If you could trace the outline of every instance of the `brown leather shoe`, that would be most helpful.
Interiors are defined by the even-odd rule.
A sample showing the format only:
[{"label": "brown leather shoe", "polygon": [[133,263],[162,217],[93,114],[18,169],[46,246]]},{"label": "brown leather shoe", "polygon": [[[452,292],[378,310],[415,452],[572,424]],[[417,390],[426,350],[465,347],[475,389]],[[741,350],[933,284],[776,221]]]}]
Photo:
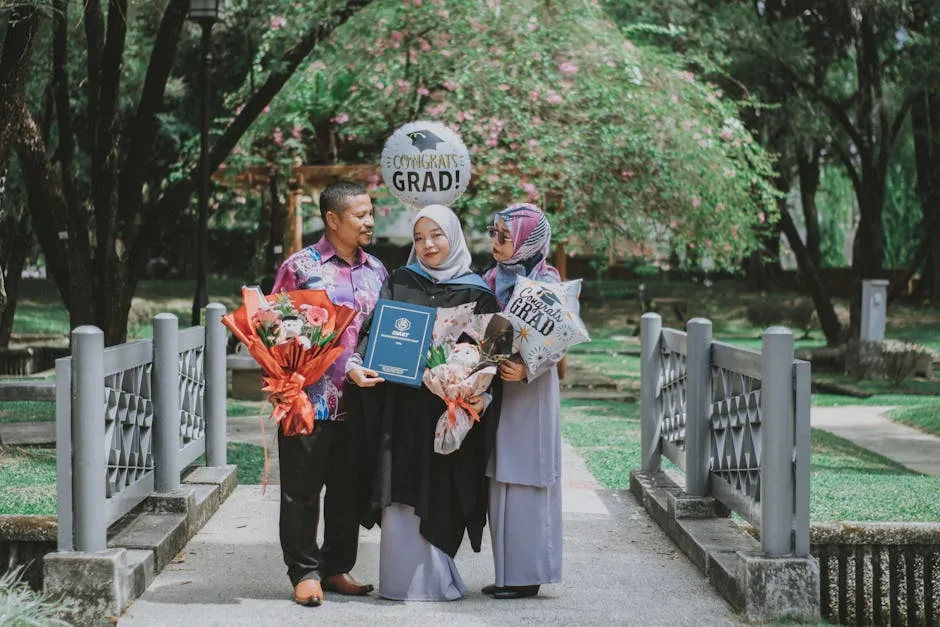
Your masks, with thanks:
[{"label": "brown leather shoe", "polygon": [[294,588],[294,601],[300,605],[316,607],[322,604],[323,597],[323,593],[320,582],[314,579],[306,579],[299,582]]},{"label": "brown leather shoe", "polygon": [[370,584],[362,584],[356,581],[352,576],[347,573],[342,573],[327,577],[322,580],[322,589],[326,591],[336,592],[340,594],[354,596],[361,596],[373,591],[374,587]]}]

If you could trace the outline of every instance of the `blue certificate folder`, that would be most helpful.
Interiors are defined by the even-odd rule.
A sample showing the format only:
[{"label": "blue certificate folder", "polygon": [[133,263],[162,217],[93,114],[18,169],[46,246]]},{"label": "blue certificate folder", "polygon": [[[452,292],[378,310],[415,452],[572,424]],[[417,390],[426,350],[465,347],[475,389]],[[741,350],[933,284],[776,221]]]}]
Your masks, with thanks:
[{"label": "blue certificate folder", "polygon": [[376,371],[386,381],[417,387],[422,384],[422,376],[431,339],[436,315],[436,308],[409,304],[391,300],[381,299],[376,304],[364,361],[366,367]]}]

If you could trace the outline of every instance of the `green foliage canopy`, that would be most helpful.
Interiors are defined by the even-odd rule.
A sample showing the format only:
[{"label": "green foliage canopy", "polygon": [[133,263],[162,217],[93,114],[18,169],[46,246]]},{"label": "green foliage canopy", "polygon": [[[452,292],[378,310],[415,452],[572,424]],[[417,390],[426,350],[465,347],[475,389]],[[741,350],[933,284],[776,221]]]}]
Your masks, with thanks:
[{"label": "green foliage canopy", "polygon": [[[731,267],[756,246],[761,225],[774,220],[771,161],[740,123],[738,105],[687,71],[683,57],[635,44],[624,37],[595,2],[574,0],[564,2],[476,0],[449,3],[444,0],[379,1],[358,13],[330,40],[321,57],[295,76],[240,148],[245,165],[275,154],[280,162],[376,161],[384,141],[398,125],[414,119],[437,119],[458,129],[471,152],[475,182],[455,207],[472,226],[479,226],[507,202],[526,200],[542,204],[551,213],[558,240],[590,233],[583,243],[600,258],[619,251],[625,239],[659,244],[694,261],[706,257],[719,266]],[[300,19],[298,13],[272,17],[272,36]]]}]

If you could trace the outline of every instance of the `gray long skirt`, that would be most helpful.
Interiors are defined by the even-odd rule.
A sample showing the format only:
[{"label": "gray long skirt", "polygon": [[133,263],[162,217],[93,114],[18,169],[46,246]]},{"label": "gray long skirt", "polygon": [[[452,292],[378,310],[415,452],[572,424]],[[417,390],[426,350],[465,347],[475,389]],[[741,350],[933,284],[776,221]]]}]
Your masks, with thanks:
[{"label": "gray long skirt", "polygon": [[394,503],[383,509],[381,525],[379,595],[386,599],[402,601],[445,601],[458,599],[468,591],[451,557],[427,541],[420,533],[420,518],[415,515],[413,507]]},{"label": "gray long skirt", "polygon": [[562,579],[562,500],[561,479],[546,487],[536,487],[517,484],[509,484],[491,480],[490,486],[489,519],[495,567],[495,586],[521,586],[557,583]]}]

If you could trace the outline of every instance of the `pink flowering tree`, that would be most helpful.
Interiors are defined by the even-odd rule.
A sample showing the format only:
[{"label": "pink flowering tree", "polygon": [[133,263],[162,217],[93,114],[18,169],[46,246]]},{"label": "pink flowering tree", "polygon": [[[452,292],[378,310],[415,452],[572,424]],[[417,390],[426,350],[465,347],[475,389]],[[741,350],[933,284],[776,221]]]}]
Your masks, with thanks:
[{"label": "pink flowering tree", "polygon": [[[626,240],[654,243],[693,264],[706,258],[717,267],[731,268],[758,245],[760,230],[775,217],[771,161],[740,123],[738,107],[713,86],[682,69],[684,59],[635,45],[623,36],[594,1],[576,0],[566,2],[470,0],[458,3],[441,0],[392,0],[367,7],[334,35],[322,59],[294,77],[274,105],[281,112],[276,118],[281,129],[296,129],[303,141],[290,154],[294,158],[323,163],[333,160],[376,162],[384,141],[398,125],[414,119],[438,119],[459,131],[470,151],[475,175],[469,191],[454,204],[470,225],[479,226],[510,201],[533,201],[549,210],[559,242],[570,238],[601,261],[617,254]],[[275,128],[258,126],[259,132],[271,137]]]}]

